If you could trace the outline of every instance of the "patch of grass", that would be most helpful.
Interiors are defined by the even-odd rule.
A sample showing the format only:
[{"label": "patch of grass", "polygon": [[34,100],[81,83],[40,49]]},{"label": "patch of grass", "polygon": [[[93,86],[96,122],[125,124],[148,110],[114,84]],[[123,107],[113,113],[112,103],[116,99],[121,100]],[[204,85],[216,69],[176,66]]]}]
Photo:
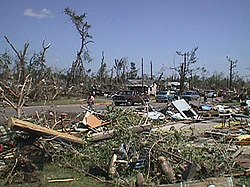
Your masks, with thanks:
[{"label": "patch of grass", "polygon": [[74,98],[61,98],[56,100],[50,101],[40,101],[32,102],[28,102],[27,105],[32,106],[41,106],[46,105],[44,106],[49,105],[61,105],[76,104],[81,104],[86,103],[86,99]]},{"label": "patch of grass", "polygon": [[[27,103],[28,106],[42,106],[46,105],[44,106],[51,105],[61,105],[78,104],[86,104],[87,102],[86,98],[82,97],[84,98],[78,98],[72,97],[74,98],[61,98],[56,100],[50,101],[45,101],[28,102]],[[95,103],[112,103],[112,101],[107,99],[106,97],[102,96],[98,96],[97,98],[96,96]]]},{"label": "patch of grass", "polygon": [[[58,187],[64,187],[75,186],[73,187],[80,186],[78,187],[87,186],[104,187],[108,187],[108,185],[107,184],[103,184],[97,181],[96,181],[92,178],[84,176],[84,174],[82,174],[67,168],[62,168],[56,165],[52,164],[47,164],[44,169],[43,172],[43,178],[44,182],[43,183],[47,185],[45,186]],[[48,178],[53,179],[66,179],[73,178],[77,180],[70,182],[62,182],[48,183],[47,180]]]},{"label": "patch of grass", "polygon": [[[43,171],[38,172],[41,178],[41,182],[37,183],[16,184],[10,185],[5,185],[5,186],[18,187],[86,187],[90,186],[95,187],[112,187],[115,185],[106,184],[99,182],[94,179],[90,177],[85,176],[85,175],[68,168],[63,168],[58,166],[58,165],[52,163],[50,164],[46,164],[43,170]],[[74,181],[68,182],[53,182],[49,183],[47,179],[75,179]],[[4,180],[0,180],[0,186],[4,186],[4,182]]]},{"label": "patch of grass", "polygon": [[246,176],[242,176],[242,177],[235,179],[235,186],[240,186],[245,187],[243,186],[247,187],[250,186],[250,177]]}]

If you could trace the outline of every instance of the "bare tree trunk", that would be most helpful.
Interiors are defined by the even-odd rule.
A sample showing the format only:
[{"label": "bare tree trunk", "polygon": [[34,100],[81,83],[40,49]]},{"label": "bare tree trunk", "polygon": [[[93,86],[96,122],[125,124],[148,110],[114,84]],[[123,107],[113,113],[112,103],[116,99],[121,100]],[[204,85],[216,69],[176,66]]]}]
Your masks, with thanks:
[{"label": "bare tree trunk", "polygon": [[19,119],[20,119],[22,115],[22,107],[18,106],[17,106],[16,111],[18,120]]}]

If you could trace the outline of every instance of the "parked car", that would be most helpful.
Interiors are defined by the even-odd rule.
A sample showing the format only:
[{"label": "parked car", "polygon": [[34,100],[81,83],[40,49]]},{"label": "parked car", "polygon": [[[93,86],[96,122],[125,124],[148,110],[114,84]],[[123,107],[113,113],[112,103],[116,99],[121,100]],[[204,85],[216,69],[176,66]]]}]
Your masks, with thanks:
[{"label": "parked car", "polygon": [[206,90],[205,92],[205,96],[208,98],[213,98],[217,96],[216,91],[214,90]]},{"label": "parked car", "polygon": [[134,105],[135,103],[139,103],[143,104],[145,102],[149,102],[150,98],[149,96],[144,94],[140,94],[139,92],[135,91],[123,91],[113,96],[112,98],[115,105],[125,104],[128,105]]},{"label": "parked car", "polygon": [[197,91],[187,91],[182,94],[182,98],[186,100],[187,101],[196,100],[200,98],[200,96]]},{"label": "parked car", "polygon": [[168,91],[160,91],[156,96],[156,102],[164,102],[173,101],[174,99],[174,95],[170,93],[172,92]]}]

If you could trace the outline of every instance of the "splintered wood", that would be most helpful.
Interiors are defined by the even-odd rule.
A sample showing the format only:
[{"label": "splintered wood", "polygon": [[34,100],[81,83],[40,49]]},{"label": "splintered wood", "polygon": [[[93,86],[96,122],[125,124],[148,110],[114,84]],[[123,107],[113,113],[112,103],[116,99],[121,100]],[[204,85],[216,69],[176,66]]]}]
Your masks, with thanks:
[{"label": "splintered wood", "polygon": [[54,136],[54,137],[62,139],[73,143],[80,144],[84,144],[84,142],[82,139],[75,136],[71,135],[67,133],[58,132],[58,131],[37,125],[30,122],[25,121],[14,118],[10,118],[8,124],[11,128],[17,128],[26,132],[39,134],[40,135],[47,135]]}]

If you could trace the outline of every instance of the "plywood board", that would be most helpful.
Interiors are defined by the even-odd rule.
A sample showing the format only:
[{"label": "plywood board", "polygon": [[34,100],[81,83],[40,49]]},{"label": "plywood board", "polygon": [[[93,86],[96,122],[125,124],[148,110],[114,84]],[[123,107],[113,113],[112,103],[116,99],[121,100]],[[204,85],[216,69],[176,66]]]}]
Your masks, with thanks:
[{"label": "plywood board", "polygon": [[87,111],[84,117],[83,122],[84,124],[90,126],[91,128],[95,128],[99,127],[103,125],[101,120],[96,117],[96,116],[91,113],[92,112]]}]

